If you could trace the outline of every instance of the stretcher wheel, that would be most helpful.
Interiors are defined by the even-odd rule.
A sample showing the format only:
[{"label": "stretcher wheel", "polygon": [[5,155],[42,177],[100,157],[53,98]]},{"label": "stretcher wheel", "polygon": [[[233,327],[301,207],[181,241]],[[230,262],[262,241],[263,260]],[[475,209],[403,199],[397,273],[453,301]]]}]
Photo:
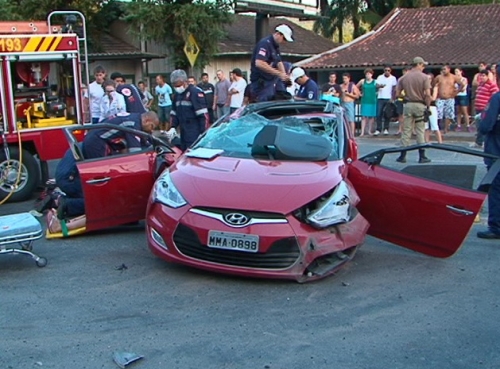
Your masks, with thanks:
[{"label": "stretcher wheel", "polygon": [[43,257],[39,257],[37,261],[36,259],[36,265],[41,268],[46,266],[48,261],[47,260],[47,259]]}]

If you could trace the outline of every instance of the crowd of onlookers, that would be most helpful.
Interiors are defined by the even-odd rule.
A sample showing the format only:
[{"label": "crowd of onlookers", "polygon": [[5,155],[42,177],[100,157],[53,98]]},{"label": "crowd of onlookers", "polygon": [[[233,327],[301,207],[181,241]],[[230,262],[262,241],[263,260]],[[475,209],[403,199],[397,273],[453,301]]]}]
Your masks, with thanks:
[{"label": "crowd of onlookers", "polygon": [[[350,73],[343,73],[339,82],[337,73],[331,72],[329,76],[329,81],[320,87],[320,93],[329,93],[339,97],[345,110],[353,131],[360,137],[367,135],[373,136],[384,135],[389,135],[389,123],[395,121],[399,123],[396,135],[401,135],[403,123],[403,109],[405,102],[405,96],[404,89],[401,94],[396,95],[397,78],[393,75],[391,66],[385,66],[382,74],[376,77],[372,68],[365,69],[363,78],[357,82],[352,81]],[[429,121],[426,134],[428,141],[431,133],[435,134],[438,142],[442,142],[442,134],[447,134],[450,130],[461,131],[474,131],[475,117],[483,111],[492,95],[499,90],[496,81],[496,64],[488,65],[482,61],[476,73],[470,82],[465,75],[463,68],[459,67],[442,66],[439,74],[427,73],[431,83],[431,92],[432,98]],[[403,68],[403,75],[411,68]],[[477,144],[482,146],[482,141],[479,137]]]},{"label": "crowd of onlookers", "polygon": [[[376,76],[374,70],[370,68],[364,69],[364,77],[356,82],[351,79],[351,74],[346,72],[339,75],[334,71],[330,72],[328,82],[320,86],[306,74],[302,68],[293,68],[289,69],[291,84],[283,88],[291,99],[318,100],[324,93],[338,97],[344,109],[352,130],[358,137],[369,136],[389,135],[390,122],[398,122],[398,128],[394,135],[401,135],[403,124],[403,107],[405,103],[405,95],[403,90],[398,97],[395,92],[398,80],[393,74],[391,66],[385,66],[382,74]],[[450,130],[461,131],[474,131],[475,116],[483,111],[492,95],[499,90],[496,81],[496,65],[480,62],[478,71],[470,82],[464,74],[463,68],[459,67],[442,66],[439,75],[427,74],[431,81],[432,91],[431,113],[425,137],[429,141],[431,132],[435,135],[438,142],[442,142],[442,136]],[[211,124],[222,116],[252,102],[250,87],[240,68],[233,68],[227,77],[221,69],[217,71],[215,84],[211,84],[208,73],[203,73],[199,81],[195,76],[189,76],[188,83],[198,87],[204,92]],[[174,91],[161,74],[156,79],[156,85],[150,91],[142,80],[137,85],[145,109],[155,108],[160,120],[160,129],[165,130],[168,126],[172,104],[172,96]],[[100,121],[125,109],[124,97],[115,93],[116,84],[112,79],[101,83],[105,92],[100,101]],[[477,144],[482,146],[482,138],[478,137]],[[404,68],[404,74],[411,68]]]}]

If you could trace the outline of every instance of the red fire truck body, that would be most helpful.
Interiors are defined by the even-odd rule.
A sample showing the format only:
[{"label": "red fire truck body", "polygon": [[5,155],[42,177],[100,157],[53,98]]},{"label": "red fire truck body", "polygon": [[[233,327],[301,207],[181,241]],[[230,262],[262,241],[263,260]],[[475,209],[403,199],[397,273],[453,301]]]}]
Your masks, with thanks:
[{"label": "red fire truck body", "polygon": [[[86,57],[87,47],[80,48],[86,36],[73,31],[74,19],[64,27],[50,25],[50,14],[47,22],[0,22],[0,188],[0,200],[8,196],[13,201],[24,200],[32,196],[35,189],[40,183],[40,175],[44,179],[48,176],[47,161],[61,158],[69,147],[62,128],[69,125],[88,123],[87,104],[84,104],[84,89],[81,66],[85,69],[86,83],[88,83],[88,61]],[[81,13],[73,12],[81,16],[82,24],[86,21]],[[85,30],[84,25],[79,30]]]}]

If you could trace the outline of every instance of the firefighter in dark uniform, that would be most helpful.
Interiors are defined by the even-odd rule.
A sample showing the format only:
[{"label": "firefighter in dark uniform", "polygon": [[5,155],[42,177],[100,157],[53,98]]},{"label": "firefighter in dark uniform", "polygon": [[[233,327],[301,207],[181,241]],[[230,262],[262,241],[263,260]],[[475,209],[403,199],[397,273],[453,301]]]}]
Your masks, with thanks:
[{"label": "firefighter in dark uniform", "polygon": [[125,79],[123,75],[118,72],[113,72],[110,77],[116,84],[116,92],[124,96],[126,105],[126,111],[130,113],[139,113],[141,114],[147,111],[143,103],[144,95],[135,85],[131,84],[125,83]]},{"label": "firefighter in dark uniform", "polygon": [[[70,148],[57,165],[55,175],[56,184],[66,195],[58,197],[58,215],[61,219],[66,216],[73,217],[85,214],[84,198],[82,186],[80,177],[74,156]],[[55,207],[54,203],[49,207]]]},{"label": "firefighter in dark uniform", "polygon": [[[63,219],[67,217],[73,217],[85,214],[84,198],[81,181],[75,158],[71,150],[68,150],[57,165],[55,174],[56,184],[65,194],[65,196],[60,196],[57,201],[58,218]],[[86,135],[82,145],[82,151],[85,159],[104,157],[109,150],[117,146],[123,149],[122,140],[126,141],[128,149],[140,148],[142,144],[134,135],[122,132],[122,131],[104,128],[106,129],[93,129]],[[158,125],[159,121],[157,114],[154,112],[147,112],[143,114],[132,114],[117,116],[101,122],[141,130],[145,132],[152,133],[154,128]]]},{"label": "firefighter in dark uniform", "polygon": [[303,68],[297,67],[292,70],[291,77],[292,81],[296,83],[300,86],[297,96],[294,96],[295,100],[319,100],[319,88],[315,81],[309,78]]},{"label": "firefighter in dark uniform", "polygon": [[198,85],[199,88],[204,91],[206,101],[209,119],[209,124],[213,124],[215,122],[213,106],[214,106],[214,98],[215,88],[213,84],[209,83],[209,77],[207,73],[203,73],[201,76],[201,80],[202,80]]},{"label": "firefighter in dark uniform", "polygon": [[[484,147],[484,152],[492,155],[500,156],[500,91],[492,96],[486,109],[483,113],[478,127],[478,131],[485,136]],[[488,192],[488,230],[477,232],[477,237],[485,239],[500,239],[500,174],[497,174],[492,182]],[[489,171],[495,160],[489,158],[485,158],[485,163]],[[500,67],[497,65],[497,82],[500,86]]]},{"label": "firefighter in dark uniform", "polygon": [[180,134],[181,149],[184,151],[192,145],[205,130],[208,125],[208,113],[205,96],[202,90],[196,86],[188,84],[186,72],[182,70],[176,70],[171,73],[171,82],[175,92],[173,100],[171,115],[171,127],[167,134],[167,139],[172,140],[176,135]]},{"label": "firefighter in dark uniform", "polygon": [[[142,142],[133,134],[116,129],[101,128],[90,130],[83,140],[82,151],[85,159],[97,158],[106,156],[110,152],[122,147],[124,142],[126,147],[129,151],[138,151],[143,146],[147,144]],[[116,116],[101,122],[143,131],[147,133],[152,133],[155,127],[158,126],[159,120],[156,113],[151,111],[141,114],[136,113],[132,114],[125,114]]]},{"label": "firefighter in dark uniform", "polygon": [[283,24],[276,27],[274,34],[264,38],[257,43],[254,49],[251,62],[251,73],[250,80],[252,88],[252,94],[257,102],[272,100],[276,92],[276,84],[278,80],[288,81],[289,79],[280,55],[279,44],[285,41],[289,42],[293,42],[292,31],[288,25]]}]

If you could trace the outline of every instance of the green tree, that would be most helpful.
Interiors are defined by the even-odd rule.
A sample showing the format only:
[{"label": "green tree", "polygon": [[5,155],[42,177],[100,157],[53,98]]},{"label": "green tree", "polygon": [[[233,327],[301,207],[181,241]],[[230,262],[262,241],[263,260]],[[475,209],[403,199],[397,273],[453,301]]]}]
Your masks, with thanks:
[{"label": "green tree", "polygon": [[[120,17],[122,13],[120,2],[112,0],[0,0],[0,9],[3,9],[0,13],[0,21],[39,20],[45,20],[50,12],[56,10],[77,10],[83,13],[86,18],[87,31],[89,40],[89,46],[95,51],[100,51],[99,41],[99,37],[103,30],[106,30],[112,22]],[[53,18],[53,23],[60,24],[64,23],[63,17]]]},{"label": "green tree", "polygon": [[164,43],[172,53],[174,63],[177,68],[184,68],[189,65],[183,51],[183,46],[189,34],[193,34],[200,48],[200,52],[195,65],[200,66],[205,66],[217,51],[218,43],[225,34],[225,26],[234,20],[231,11],[233,4],[232,0],[216,0],[212,1],[192,0],[136,0],[126,5],[124,20],[131,26],[131,31],[142,39]]},{"label": "green tree", "polygon": [[464,5],[485,4],[495,3],[496,0],[329,0],[320,0],[321,13],[322,17],[315,22],[314,27],[314,31],[328,38],[332,38],[335,32],[338,32],[340,43],[344,41],[343,26],[346,22],[351,22],[353,26],[353,38],[359,37],[366,31],[363,27],[363,24],[367,24],[371,28],[377,24],[396,7],[409,8],[416,8],[436,6]]},{"label": "green tree", "polygon": [[335,32],[338,32],[338,40],[340,43],[344,42],[344,33],[343,26],[348,21],[352,21],[354,26],[354,34],[359,36],[361,34],[360,19],[361,21],[360,12],[361,0],[333,0],[329,3],[325,0],[321,5],[321,11],[322,17],[315,22],[313,29],[316,32],[328,38],[332,38]]}]

